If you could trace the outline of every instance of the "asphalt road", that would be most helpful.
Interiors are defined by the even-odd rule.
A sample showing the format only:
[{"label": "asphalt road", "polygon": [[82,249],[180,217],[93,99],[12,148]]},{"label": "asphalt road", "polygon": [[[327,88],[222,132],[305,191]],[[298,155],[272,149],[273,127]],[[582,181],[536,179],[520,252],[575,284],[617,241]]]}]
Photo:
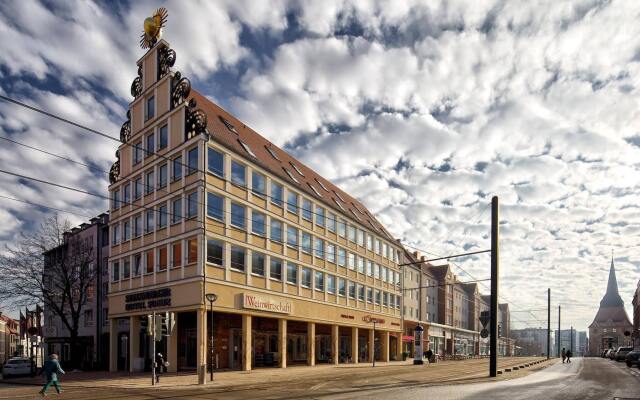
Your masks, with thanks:
[{"label": "asphalt road", "polygon": [[[201,387],[149,389],[141,388],[99,388],[69,387],[64,394],[64,399],[124,399],[131,400],[164,399],[226,399],[230,400],[251,399],[320,399],[327,400],[360,399],[419,400],[426,399],[459,399],[463,400],[494,399],[500,400],[539,399],[547,400],[562,399],[612,400],[616,397],[627,399],[640,399],[640,369],[628,369],[624,364],[598,358],[584,359],[576,358],[570,365],[558,363],[520,378],[490,382],[484,381],[477,383],[425,384],[423,379],[415,379],[409,374],[395,380],[393,384],[381,384],[385,379],[384,375],[392,372],[379,369],[374,372],[370,369],[358,373],[352,370],[343,372],[348,375],[331,378],[300,378],[293,374],[290,380],[276,381],[267,385],[262,384],[246,385],[225,388]],[[0,399],[22,400],[39,398],[36,386],[13,385],[0,383]],[[455,368],[462,375],[478,373],[474,368],[464,372],[465,364],[460,364]],[[427,373],[433,378],[437,378],[441,367],[437,367]],[[56,398],[54,393],[51,389],[50,398]]]},{"label": "asphalt road", "polygon": [[363,394],[359,396],[333,396],[326,399],[400,399],[404,400],[423,399],[478,400],[523,400],[528,399],[561,400],[610,400],[618,398],[622,400],[640,399],[640,370],[636,368],[630,369],[625,364],[600,358],[574,358],[571,364],[558,363],[535,373],[518,379],[470,384],[424,387],[408,388],[401,391],[389,390]]}]

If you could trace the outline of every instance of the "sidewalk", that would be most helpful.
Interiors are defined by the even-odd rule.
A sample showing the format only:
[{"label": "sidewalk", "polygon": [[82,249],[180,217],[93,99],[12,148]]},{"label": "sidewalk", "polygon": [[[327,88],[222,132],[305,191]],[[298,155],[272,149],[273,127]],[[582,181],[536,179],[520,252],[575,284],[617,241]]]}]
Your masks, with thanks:
[{"label": "sidewalk", "polygon": [[[293,366],[285,368],[262,368],[249,371],[236,371],[214,372],[214,383],[207,382],[207,387],[224,388],[239,386],[250,386],[280,382],[290,382],[294,377],[296,381],[305,380],[321,382],[343,379],[348,376],[351,382],[358,380],[368,380],[374,377],[383,380],[392,381],[413,379],[417,376],[436,382],[443,380],[455,380],[456,376],[460,378],[474,377],[484,373],[488,359],[473,359],[461,361],[445,361],[413,367],[413,361],[410,359],[406,361],[376,362],[375,368],[369,363],[332,365],[323,364],[312,367],[306,366]],[[70,372],[61,377],[64,387],[101,388],[173,388],[198,386],[196,374],[191,373],[165,374],[161,376],[159,385],[151,386],[151,373],[99,372]],[[516,366],[538,362],[542,358],[526,357],[499,358],[499,368],[506,369]],[[39,377],[12,378],[2,382],[13,384],[42,385],[45,378]]]}]

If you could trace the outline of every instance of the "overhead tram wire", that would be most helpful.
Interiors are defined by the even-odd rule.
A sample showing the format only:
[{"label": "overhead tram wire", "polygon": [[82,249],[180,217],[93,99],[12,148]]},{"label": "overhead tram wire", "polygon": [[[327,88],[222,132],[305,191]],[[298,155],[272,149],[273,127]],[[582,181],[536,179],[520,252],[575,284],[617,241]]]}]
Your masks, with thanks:
[{"label": "overhead tram wire", "polygon": [[36,207],[38,207],[67,214],[79,216],[85,218],[92,218],[94,217],[70,211],[52,207],[41,204],[28,201],[8,196],[0,195],[0,199],[1,198],[18,202],[27,204]]},{"label": "overhead tram wire", "polygon": [[[165,155],[145,149],[144,146],[138,146],[130,142],[125,142],[116,137],[107,134],[55,114],[27,104],[20,101],[0,94],[0,100],[4,100],[13,104],[20,106],[81,129],[85,130],[90,133],[95,134],[108,139],[125,145],[141,151],[150,156],[154,155],[159,158],[178,165],[186,167],[188,171],[199,172],[205,174],[213,173],[221,180],[234,186],[246,190],[250,190],[246,185],[242,185],[232,181],[214,172],[192,167],[182,162],[178,162]],[[284,199],[279,199],[274,196],[264,193],[260,193],[260,195],[274,200],[288,206],[294,206],[298,208],[303,208],[296,204],[290,203]],[[329,221],[340,222],[337,218],[324,217]],[[314,211],[304,209],[314,215],[323,216]],[[317,197],[323,198],[321,195]],[[348,204],[344,200],[343,203]],[[347,215],[346,211],[342,211]]]}]

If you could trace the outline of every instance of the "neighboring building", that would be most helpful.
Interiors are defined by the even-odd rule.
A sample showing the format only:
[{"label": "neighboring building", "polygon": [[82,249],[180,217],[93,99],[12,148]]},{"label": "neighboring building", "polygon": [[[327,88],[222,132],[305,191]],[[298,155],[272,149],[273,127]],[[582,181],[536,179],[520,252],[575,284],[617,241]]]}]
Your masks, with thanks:
[{"label": "neighboring building", "polygon": [[586,356],[588,353],[588,339],[586,331],[580,331],[576,333],[576,344],[574,344],[574,355],[580,357]]},{"label": "neighboring building", "polygon": [[[191,90],[187,80],[170,70],[175,54],[162,39],[138,61],[139,73],[132,88],[135,98],[130,106],[129,120],[123,125],[121,145],[111,175],[111,237],[109,311],[111,322],[111,370],[141,370],[150,357],[146,332],[141,329],[141,320],[152,312],[175,312],[176,327],[157,344],[157,351],[166,353],[170,371],[197,370],[202,383],[209,352],[213,350],[219,368],[249,370],[256,367],[301,364],[359,362],[399,358],[402,346],[400,256],[401,246],[360,202],[276,146],[199,93]],[[130,330],[119,338],[115,329],[119,320],[130,321]],[[210,313],[206,295],[213,292],[218,296]]]},{"label": "neighboring building", "polygon": [[6,321],[2,317],[0,312],[0,366],[4,364],[9,357],[8,355],[7,348],[6,340],[8,335],[7,334],[7,330]]},{"label": "neighboring building", "polygon": [[[95,282],[87,291],[87,302],[83,307],[80,317],[78,334],[80,343],[79,347],[83,352],[79,359],[81,369],[95,369],[108,367],[108,329],[106,325],[107,306],[105,302],[108,279],[108,272],[104,271],[108,267],[109,243],[108,222],[110,217],[106,214],[102,214],[64,234],[64,245],[51,249],[44,254],[46,271],[58,260],[68,254],[69,243],[82,242],[86,249],[91,252],[93,268],[97,268],[95,272]],[[52,310],[45,308],[43,333],[45,337],[46,350],[48,354],[57,353],[63,362],[71,359],[69,339],[70,334],[63,322]]]},{"label": "neighboring building", "polygon": [[[420,265],[406,265],[402,267],[402,280],[403,296],[402,300],[403,322],[403,333],[402,337],[403,345],[403,352],[409,353],[409,357],[414,357],[414,337],[415,329],[420,323],[421,308],[422,304],[421,299],[424,290],[421,275]],[[414,262],[405,254],[400,263]],[[428,336],[423,334],[423,340],[428,342]],[[421,324],[426,331],[426,326]]]},{"label": "neighboring building", "polygon": [[18,355],[19,333],[19,326],[18,321],[0,313],[0,342],[3,342],[0,346],[0,364],[10,358]]},{"label": "neighboring building", "polygon": [[42,327],[43,311],[38,305],[33,312],[25,307],[25,313],[20,312],[20,317],[18,327],[16,330],[19,334],[17,339],[15,355],[21,357],[27,357],[33,360],[33,367],[41,367],[43,362],[43,352],[44,354],[43,344]]},{"label": "neighboring building", "polygon": [[637,286],[632,302],[633,310],[633,325],[632,338],[635,349],[640,349],[640,281],[639,279]]},{"label": "neighboring building", "polygon": [[[612,257],[606,292],[600,303],[599,309],[593,321],[589,327],[589,354],[592,356],[598,356],[603,350],[632,343],[630,335],[633,330],[633,326],[630,321],[624,307],[624,303],[619,294],[613,258]],[[624,335],[626,331],[630,336]]]},{"label": "neighboring building", "polygon": [[[511,330],[511,337],[515,340],[515,344],[518,349],[516,355],[521,356],[547,356],[547,328],[525,328],[523,329],[515,329]],[[552,346],[550,351],[554,355],[554,349]]]}]

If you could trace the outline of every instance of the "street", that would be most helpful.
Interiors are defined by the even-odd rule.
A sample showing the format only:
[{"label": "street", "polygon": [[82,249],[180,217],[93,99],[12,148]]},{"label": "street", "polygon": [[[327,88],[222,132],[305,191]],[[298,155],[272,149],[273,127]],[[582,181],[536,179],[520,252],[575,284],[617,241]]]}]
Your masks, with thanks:
[{"label": "street", "polygon": [[[422,399],[426,398],[449,399],[587,399],[640,398],[640,370],[627,368],[624,364],[598,358],[575,358],[571,365],[553,361],[548,367],[529,374],[527,370],[508,374],[494,382],[486,382],[484,360],[444,363],[427,367],[391,366],[373,369],[368,367],[356,368],[321,369],[309,373],[310,369],[273,370],[258,374],[244,374],[244,384],[227,385],[223,382],[203,387],[193,385],[183,386],[166,384],[158,388],[116,386],[103,380],[104,388],[75,383],[66,386],[64,397],[68,399],[185,399],[332,399]],[[30,399],[35,397],[39,388],[35,386],[0,384],[0,399]],[[52,389],[49,396],[56,398]],[[441,383],[456,380],[447,384]]]}]

